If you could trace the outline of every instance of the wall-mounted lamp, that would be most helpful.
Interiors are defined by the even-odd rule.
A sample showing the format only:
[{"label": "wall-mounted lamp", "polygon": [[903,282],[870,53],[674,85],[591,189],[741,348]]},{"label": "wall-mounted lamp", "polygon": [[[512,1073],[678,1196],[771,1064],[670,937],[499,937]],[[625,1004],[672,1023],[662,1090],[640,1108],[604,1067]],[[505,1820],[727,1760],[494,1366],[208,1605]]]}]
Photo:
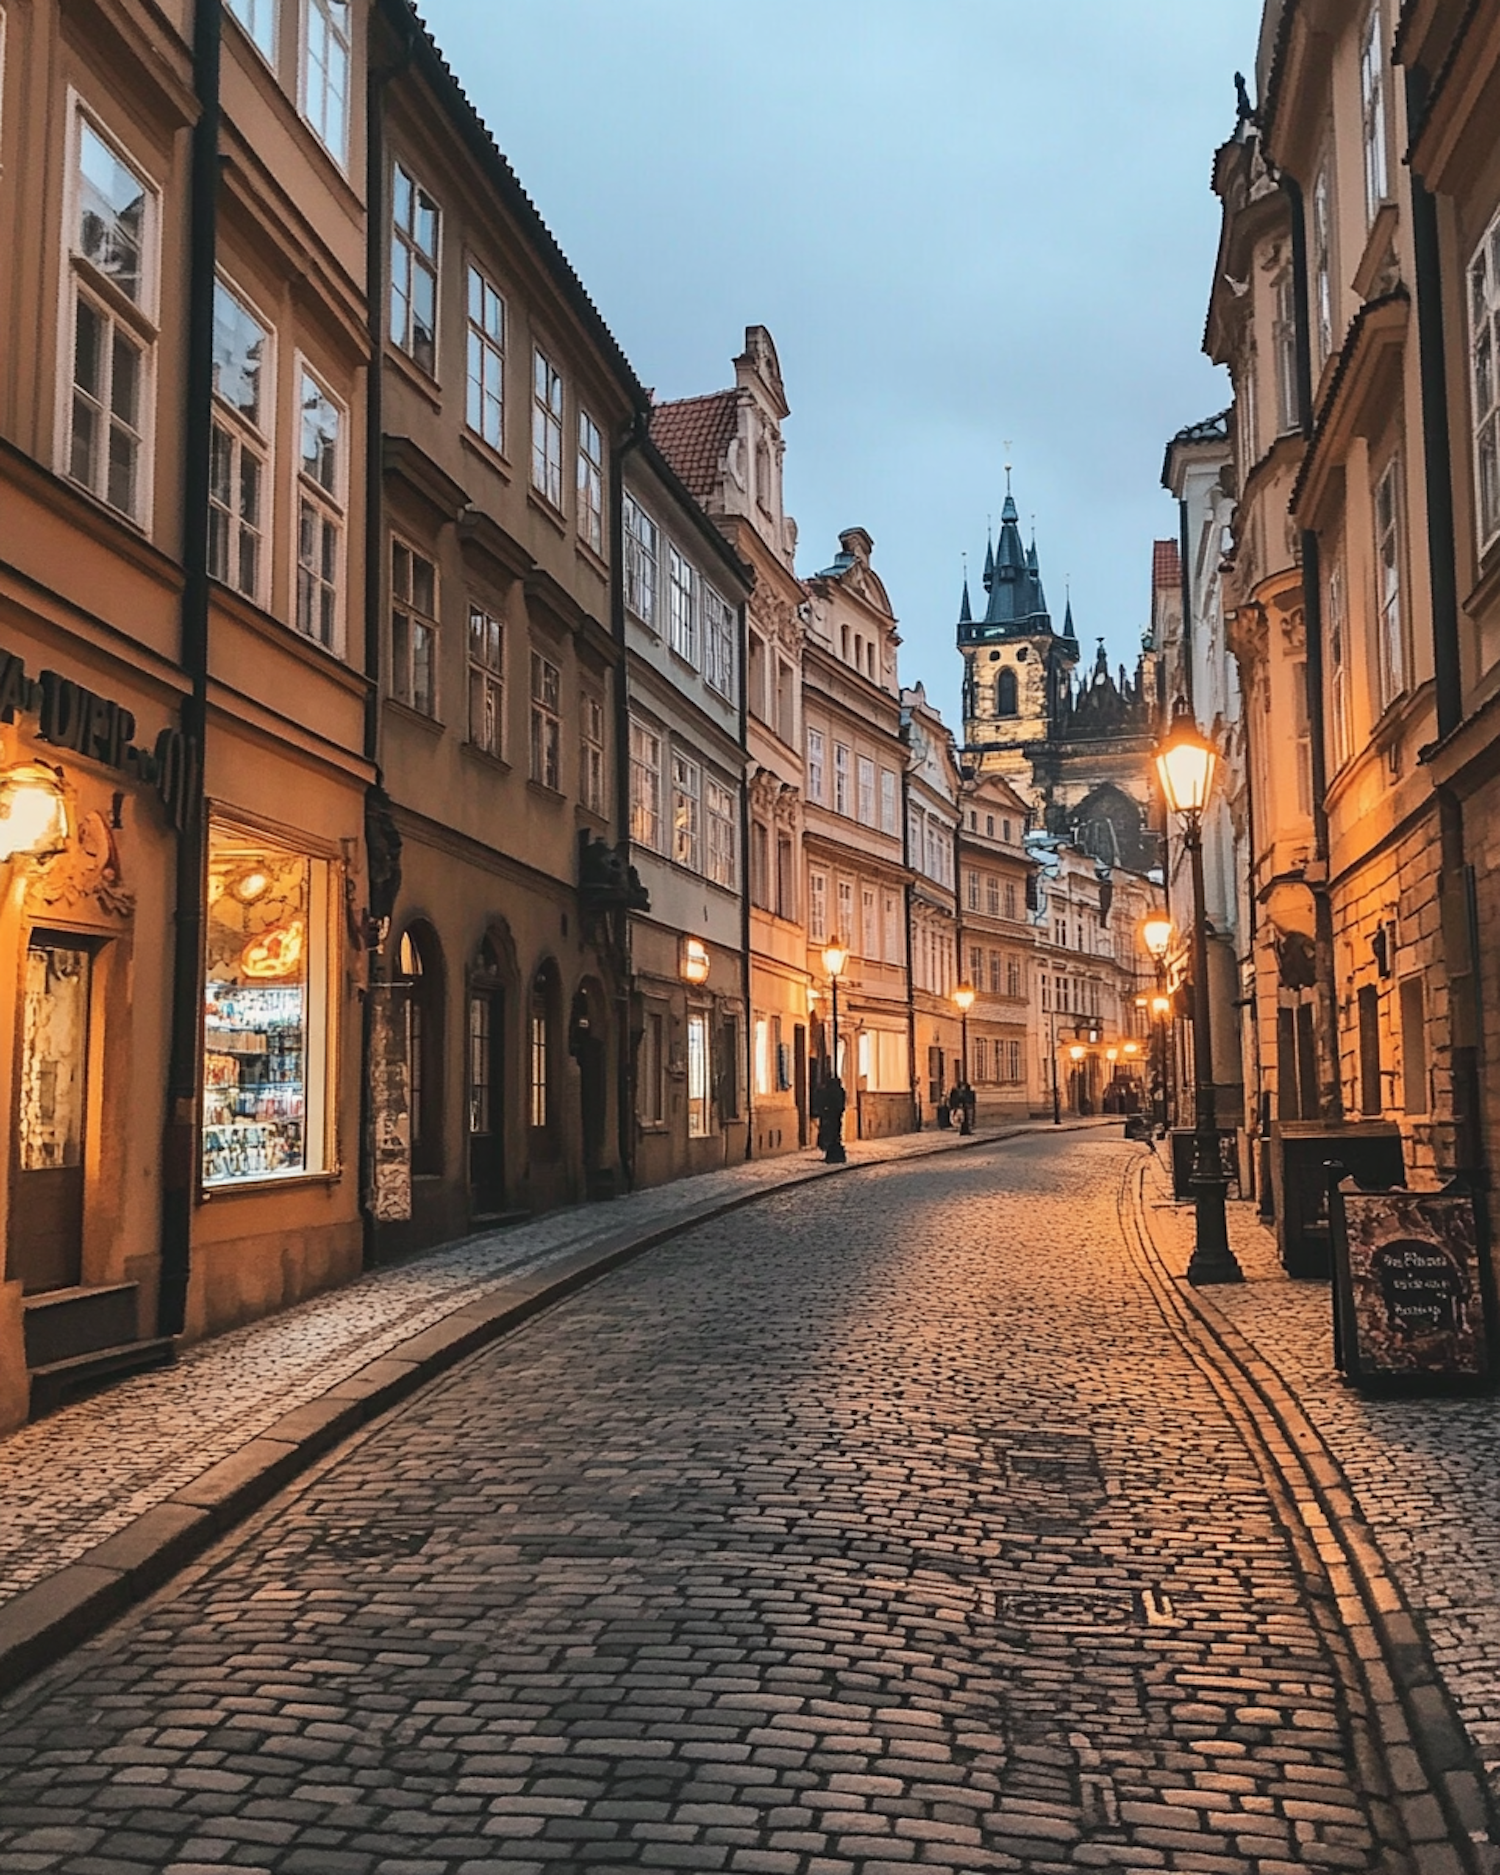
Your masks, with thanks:
[{"label": "wall-mounted lamp", "polygon": [[59,772],[39,763],[15,768],[0,779],[0,862],[19,857],[44,858],[61,851],[67,844],[69,829]]},{"label": "wall-mounted lamp", "polygon": [[683,940],[678,971],[683,981],[691,985],[700,986],[707,982],[710,974],[711,962],[708,950],[701,940],[693,937],[687,937]]}]

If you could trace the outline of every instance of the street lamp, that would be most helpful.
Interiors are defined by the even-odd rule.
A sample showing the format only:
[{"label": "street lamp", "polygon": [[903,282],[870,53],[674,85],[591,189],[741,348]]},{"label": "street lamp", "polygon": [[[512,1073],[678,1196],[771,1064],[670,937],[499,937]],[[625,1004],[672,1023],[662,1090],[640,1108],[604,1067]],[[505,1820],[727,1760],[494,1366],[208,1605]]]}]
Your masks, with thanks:
[{"label": "street lamp", "polygon": [[1167,737],[1158,747],[1154,760],[1164,800],[1182,822],[1184,848],[1189,856],[1193,895],[1192,957],[1195,1094],[1195,1146],[1194,1151],[1195,1245],[1187,1274],[1194,1286],[1244,1280],[1228,1241],[1226,1210],[1227,1181],[1223,1170],[1214,1097],[1204,875],[1202,852],[1202,816],[1212,790],[1218,761],[1217,747],[1199,731],[1187,702],[1179,698]]},{"label": "street lamp", "polygon": [[700,986],[707,982],[711,971],[711,961],[709,952],[701,940],[689,936],[684,939],[679,961],[679,972],[683,981],[693,986]]},{"label": "street lamp", "polygon": [[831,983],[832,1075],[821,1091],[820,1134],[819,1144],[824,1147],[825,1163],[843,1163],[847,1156],[842,1137],[843,1119],[847,1099],[840,1076],[838,983],[849,959],[849,945],[834,937],[823,947],[822,958]]},{"label": "street lamp", "polygon": [[953,992],[953,1000],[961,1014],[961,1073],[960,1077],[963,1094],[960,1113],[960,1134],[972,1133],[971,1107],[968,1095],[969,1086],[968,1063],[968,1013],[976,998],[976,991],[973,985],[966,981],[958,985]]},{"label": "street lamp", "polygon": [[1163,912],[1151,914],[1143,920],[1140,926],[1140,935],[1143,946],[1160,969],[1171,945],[1174,934],[1174,926],[1170,917]]}]

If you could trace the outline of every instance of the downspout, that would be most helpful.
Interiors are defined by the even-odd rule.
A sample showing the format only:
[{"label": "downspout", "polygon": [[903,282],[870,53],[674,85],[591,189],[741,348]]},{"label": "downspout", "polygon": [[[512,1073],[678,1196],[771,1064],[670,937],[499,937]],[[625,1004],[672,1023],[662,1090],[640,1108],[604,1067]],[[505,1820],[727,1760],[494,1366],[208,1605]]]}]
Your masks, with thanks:
[{"label": "downspout", "polygon": [[[903,888],[906,931],[906,978],[908,1029],[908,1048],[914,1130],[922,1130],[922,1107],[917,1053],[913,958],[915,888],[909,875]],[[908,876],[913,870],[910,848],[910,818],[909,771],[903,761],[902,776],[902,824],[903,864]]]},{"label": "downspout", "polygon": [[[743,772],[740,787],[740,891],[742,990],[745,1011],[744,1040],[746,1138],[744,1155],[747,1161],[753,1157],[755,1110],[754,1057],[754,1010],[752,1005],[751,910],[749,887],[749,792]],[[743,600],[738,608],[738,720],[740,749],[748,764],[747,633],[748,627],[748,604]]]},{"label": "downspout", "polygon": [[[1332,908],[1329,893],[1329,839],[1326,806],[1327,773],[1324,692],[1320,541],[1315,529],[1300,529],[1305,649],[1305,683],[1310,735],[1310,775],[1314,845],[1313,877],[1307,880],[1314,899],[1314,965],[1323,1031],[1319,1065],[1321,1119],[1337,1123],[1344,1119],[1338,1028]],[[1297,380],[1301,434],[1310,443],[1314,429],[1309,281],[1304,196],[1299,183],[1282,169],[1275,176],[1288,202],[1291,227]]]},{"label": "downspout", "polygon": [[[368,65],[366,84],[366,326],[368,346],[365,409],[364,671],[367,679],[362,752],[375,771],[375,781],[367,793],[367,808],[387,809],[379,765],[381,708],[380,673],[384,555],[383,356],[385,325],[386,138],[384,133],[388,85],[410,68],[416,36],[409,21],[403,20],[400,54],[387,66]],[[367,944],[361,1004],[361,1042],[359,1184],[363,1266],[369,1269],[377,1259],[377,1226],[371,1206],[372,1075],[370,1071],[374,995],[381,981],[381,953]],[[367,888],[372,872],[367,851]]]},{"label": "downspout", "polygon": [[[641,446],[649,431],[650,411],[638,407],[632,414],[623,436],[611,438],[610,517],[611,569],[610,591],[611,629],[620,655],[614,695],[615,709],[616,800],[619,819],[616,850],[628,867],[630,855],[630,728],[624,549],[624,473],[626,458]],[[626,1191],[634,1189],[636,1160],[636,1047],[632,1040],[632,1011],[634,987],[631,914],[627,906],[612,914],[618,919],[616,950],[621,979],[617,995],[619,1011],[619,1042],[616,1067],[617,1101],[617,1148]]]},{"label": "downspout", "polygon": [[[1441,243],[1436,200],[1414,168],[1410,175],[1432,625],[1438,742],[1457,731],[1464,717],[1457,581],[1455,517],[1442,298]],[[1437,788],[1442,864],[1439,881],[1445,961],[1450,1000],[1454,1170],[1480,1193],[1489,1189],[1482,1123],[1480,984],[1476,968],[1478,946],[1473,909],[1472,870],[1467,861],[1463,804],[1455,788]],[[1422,67],[1405,69],[1408,133],[1414,142],[1425,113],[1429,79]],[[1476,1197],[1487,1238],[1486,1206]]]},{"label": "downspout", "polygon": [[220,128],[221,0],[197,0],[194,16],[194,87],[199,113],[192,132],[188,256],[183,498],[183,584],[180,658],[191,687],[180,705],[180,725],[189,756],[175,866],[176,911],[173,930],[171,1030],[163,1152],[163,1179],[157,1331],[162,1336],[180,1335],[186,1326],[201,1099],[201,1072],[204,868],[206,825],[205,756],[210,625],[209,507]]},{"label": "downspout", "polygon": [[1179,498],[1179,541],[1182,614],[1181,640],[1182,654],[1182,694],[1190,709],[1194,706],[1193,642],[1193,608],[1188,503],[1185,496]]}]

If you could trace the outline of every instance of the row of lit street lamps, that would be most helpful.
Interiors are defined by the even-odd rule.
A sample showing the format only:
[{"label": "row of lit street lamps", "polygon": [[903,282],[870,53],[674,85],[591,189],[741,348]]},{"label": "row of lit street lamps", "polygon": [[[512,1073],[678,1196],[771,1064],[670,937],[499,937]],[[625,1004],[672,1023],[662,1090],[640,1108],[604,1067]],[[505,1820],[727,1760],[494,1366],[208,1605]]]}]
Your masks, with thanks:
[{"label": "row of lit street lamps", "polygon": [[[1228,1241],[1226,1206],[1228,1180],[1223,1167],[1215,1097],[1207,955],[1207,922],[1202,847],[1202,822],[1217,772],[1219,756],[1215,744],[1200,732],[1189,705],[1179,698],[1168,733],[1155,752],[1154,762],[1163,799],[1180,822],[1183,847],[1188,857],[1192,889],[1191,974],[1195,1110],[1192,1186],[1195,1208],[1195,1244],[1187,1275],[1194,1285],[1244,1280]],[[1156,968],[1156,991],[1150,1002],[1161,1052],[1157,1085],[1165,1085],[1166,1019],[1171,1007],[1165,986],[1165,961],[1176,934],[1171,918],[1164,912],[1144,919],[1139,935]],[[822,959],[831,987],[832,1079],[840,1087],[838,984],[850,956],[849,944],[836,937],[823,948]],[[974,984],[963,980],[951,994],[961,1018],[961,1086],[968,1093],[968,1014],[977,996]],[[842,1158],[842,1102],[827,1151]],[[961,1107],[960,1132],[972,1131],[972,1106],[966,1097]],[[1076,1068],[1088,1051],[1075,1043],[1069,1053]],[[1054,1120],[1061,1119],[1057,1101],[1054,1045]]]}]

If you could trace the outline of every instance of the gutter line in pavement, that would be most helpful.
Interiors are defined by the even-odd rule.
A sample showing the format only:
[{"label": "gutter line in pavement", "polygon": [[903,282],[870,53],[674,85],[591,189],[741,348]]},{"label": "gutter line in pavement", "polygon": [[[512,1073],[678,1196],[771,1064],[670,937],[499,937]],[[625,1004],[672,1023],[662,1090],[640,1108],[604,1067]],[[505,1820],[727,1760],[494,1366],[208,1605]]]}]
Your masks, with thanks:
[{"label": "gutter line in pavement", "polygon": [[1281,1485],[1272,1498],[1295,1522],[1287,1531],[1302,1566],[1311,1550],[1324,1597],[1332,1596],[1341,1635],[1350,1653],[1391,1788],[1384,1796],[1399,1818],[1419,1875],[1500,1875],[1500,1824],[1478,1756],[1432,1659],[1429,1643],[1358,1504],[1346,1474],[1281,1377],[1203,1292],[1172,1272],[1151,1232],[1144,1199],[1145,1162],[1128,1172],[1120,1203],[1122,1228],[1167,1319],[1237,1403],[1242,1434],[1258,1462]]}]

